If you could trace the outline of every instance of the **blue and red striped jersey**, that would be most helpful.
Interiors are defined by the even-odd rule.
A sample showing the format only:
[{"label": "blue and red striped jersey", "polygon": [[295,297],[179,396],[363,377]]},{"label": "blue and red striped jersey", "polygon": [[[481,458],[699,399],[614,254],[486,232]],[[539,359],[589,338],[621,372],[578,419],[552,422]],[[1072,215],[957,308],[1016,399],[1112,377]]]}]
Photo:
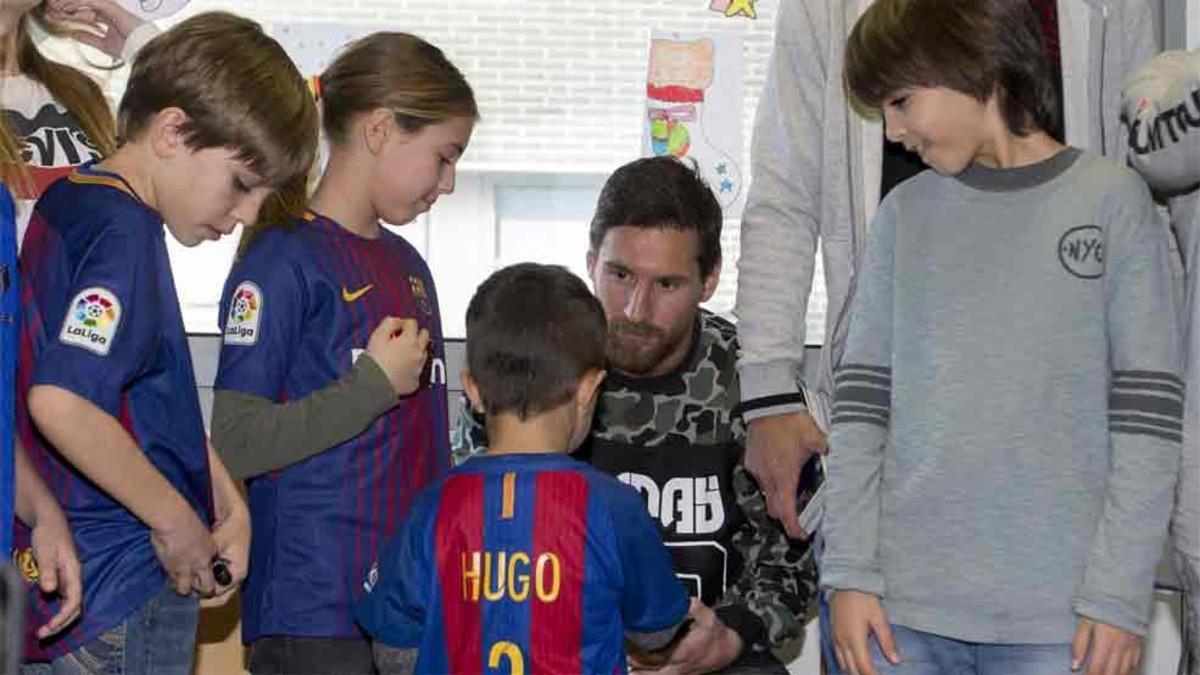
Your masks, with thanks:
[{"label": "blue and red striped jersey", "polygon": [[221,301],[224,339],[215,387],[263,397],[278,402],[302,399],[345,376],[381,320],[387,316],[412,317],[431,334],[431,355],[419,389],[384,414],[358,436],[293,465],[248,481],[253,530],[250,571],[242,600],[244,642],[249,643],[262,636],[362,637],[352,618],[352,603],[361,593],[363,577],[421,489],[449,470],[445,361],[436,294],[428,267],[412,245],[386,229],[377,240],[360,238],[326,217],[310,214],[289,229],[267,230],[233,267]]},{"label": "blue and red striped jersey", "polygon": [[17,281],[17,257],[15,213],[12,197],[6,188],[0,183],[0,551],[10,551],[12,544],[12,529],[14,498],[14,475],[13,444],[15,403],[18,324],[19,306],[19,289]]},{"label": "blue and red striped jersey", "polygon": [[[188,344],[168,257],[162,220],[119,176],[85,166],[51,186],[36,203],[21,253],[21,320],[18,380],[17,429],[34,465],[65,510],[83,568],[83,617],[69,630],[40,645],[29,632],[26,657],[42,661],[72,651],[110,629],[163,588],[167,578],[155,554],[147,525],[71,466],[34,427],[25,402],[30,386],[51,384],[80,396],[117,420],[155,466],[209,524],[212,520],[212,497],[206,438]],[[57,601],[47,601],[30,578],[27,628],[36,628],[53,614]],[[28,546],[28,531],[18,527],[18,547]]]},{"label": "blue and red striped jersey", "polygon": [[687,615],[689,601],[672,568],[670,559],[638,493],[613,478],[562,454],[476,456],[423,494],[363,586],[368,592],[355,611],[359,622],[374,639],[397,648],[419,648],[417,673],[481,672],[625,673],[625,632],[651,633],[675,626]]}]

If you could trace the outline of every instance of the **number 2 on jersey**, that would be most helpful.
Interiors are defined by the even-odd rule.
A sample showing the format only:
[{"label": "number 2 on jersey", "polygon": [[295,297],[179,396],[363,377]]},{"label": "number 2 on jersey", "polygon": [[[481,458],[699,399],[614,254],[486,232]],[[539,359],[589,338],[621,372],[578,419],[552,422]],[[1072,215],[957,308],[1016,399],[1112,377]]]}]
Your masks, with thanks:
[{"label": "number 2 on jersey", "polygon": [[488,667],[492,669],[498,669],[501,663],[501,659],[507,657],[510,665],[509,675],[524,675],[525,671],[523,656],[518,646],[511,642],[503,641],[493,644],[489,652],[488,661]]}]

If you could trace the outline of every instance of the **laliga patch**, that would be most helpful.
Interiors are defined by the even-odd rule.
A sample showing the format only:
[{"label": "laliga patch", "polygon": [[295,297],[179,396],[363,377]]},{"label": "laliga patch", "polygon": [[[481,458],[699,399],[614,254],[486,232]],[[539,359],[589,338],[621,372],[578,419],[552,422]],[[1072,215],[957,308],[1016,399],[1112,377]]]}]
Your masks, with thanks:
[{"label": "laliga patch", "polygon": [[232,296],[224,337],[224,343],[231,345],[254,345],[257,341],[263,307],[262,292],[257,285],[249,281],[245,281],[238,285]]},{"label": "laliga patch", "polygon": [[60,343],[77,346],[103,356],[108,354],[122,316],[122,309],[119,301],[113,292],[102,287],[92,287],[84,290],[75,296],[70,305],[59,336]]}]

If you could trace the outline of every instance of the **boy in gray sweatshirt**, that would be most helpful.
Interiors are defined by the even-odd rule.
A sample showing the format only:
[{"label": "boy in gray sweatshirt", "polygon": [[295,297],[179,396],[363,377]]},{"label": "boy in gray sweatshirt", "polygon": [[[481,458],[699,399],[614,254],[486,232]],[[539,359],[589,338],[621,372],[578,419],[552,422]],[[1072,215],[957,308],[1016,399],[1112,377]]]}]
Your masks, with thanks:
[{"label": "boy in gray sweatshirt", "polygon": [[917,152],[931,168],[889,193],[876,216],[860,272],[845,353],[837,370],[821,584],[832,593],[833,634],[839,665],[852,673],[1057,674],[1085,668],[1088,673],[1132,673],[1149,620],[1154,569],[1162,548],[1179,463],[1182,409],[1179,322],[1172,295],[1166,227],[1157,218],[1148,190],[1134,172],[1052,140],[1054,93],[1035,15],[1024,0],[877,0],[855,26],[847,46],[844,77],[858,106],[882,112],[888,136]]}]

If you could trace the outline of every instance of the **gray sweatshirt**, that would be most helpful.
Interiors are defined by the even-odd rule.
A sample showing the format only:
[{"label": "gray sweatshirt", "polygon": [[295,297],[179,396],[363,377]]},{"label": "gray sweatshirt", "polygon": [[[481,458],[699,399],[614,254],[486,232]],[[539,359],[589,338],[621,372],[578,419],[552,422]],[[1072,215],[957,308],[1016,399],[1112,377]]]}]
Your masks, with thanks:
[{"label": "gray sweatshirt", "polygon": [[[883,132],[879,119],[862,119],[849,107],[841,77],[846,37],[871,0],[780,0],[773,51],[754,126],[751,167],[752,181],[742,222],[736,307],[741,354],[739,364],[744,417],[747,421],[804,408],[798,384],[802,371],[817,374],[803,383],[806,392],[824,403],[833,399],[832,368],[839,362],[844,347],[849,302],[857,282],[855,273],[879,199]],[[1134,69],[1160,50],[1154,17],[1156,4],[1142,0],[1057,0],[1067,143],[1121,161],[1128,147],[1119,123],[1121,84]],[[803,368],[808,307],[819,239],[827,296],[824,343],[817,368]]]},{"label": "gray sweatshirt", "polygon": [[881,596],[891,622],[955,639],[995,643],[1069,642],[1080,614],[1143,635],[1148,627],[1154,572],[1163,544],[1179,464],[1182,421],[1179,320],[1172,294],[1166,230],[1140,177],[1108,161],[1070,148],[1037,165],[1003,171],[974,165],[957,178],[926,171],[893,191],[883,203],[872,229],[850,322],[845,355],[837,371],[821,583],[827,588],[860,590]]}]

